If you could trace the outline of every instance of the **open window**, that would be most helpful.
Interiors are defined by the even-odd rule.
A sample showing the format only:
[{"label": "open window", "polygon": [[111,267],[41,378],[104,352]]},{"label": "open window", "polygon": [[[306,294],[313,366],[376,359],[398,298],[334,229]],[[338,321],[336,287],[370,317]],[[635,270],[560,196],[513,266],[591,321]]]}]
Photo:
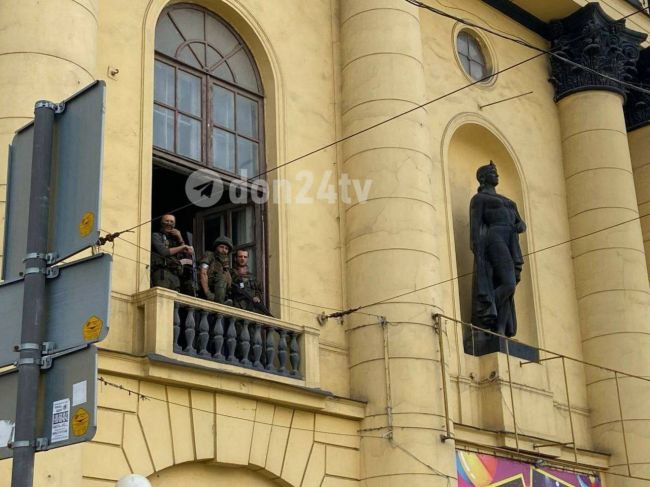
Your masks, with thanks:
[{"label": "open window", "polygon": [[[212,248],[212,243],[219,235],[231,237],[235,247],[249,250],[249,268],[266,289],[266,258],[264,218],[265,206],[248,197],[245,204],[231,201],[229,188],[240,181],[252,178],[265,171],[263,112],[263,91],[258,69],[248,47],[233,29],[216,15],[201,7],[187,4],[177,4],[163,10],[156,27],[154,71],[152,217],[180,208],[174,212],[178,228],[184,236],[190,231],[197,256]],[[200,169],[214,171],[224,184],[225,191],[218,202],[208,209],[190,204],[184,187],[189,174]],[[159,222],[154,222],[154,231]]]}]

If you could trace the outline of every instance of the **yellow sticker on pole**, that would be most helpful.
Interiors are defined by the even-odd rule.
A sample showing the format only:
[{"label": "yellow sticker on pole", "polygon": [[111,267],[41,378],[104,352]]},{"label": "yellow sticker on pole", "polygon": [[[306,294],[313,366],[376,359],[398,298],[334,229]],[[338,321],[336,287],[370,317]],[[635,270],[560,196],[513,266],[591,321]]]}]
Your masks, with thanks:
[{"label": "yellow sticker on pole", "polygon": [[89,235],[93,227],[94,219],[94,214],[91,212],[86,212],[82,217],[79,226],[79,232],[82,237],[85,237]]},{"label": "yellow sticker on pole", "polygon": [[83,336],[86,341],[91,341],[96,340],[99,338],[103,325],[103,321],[99,318],[97,316],[93,315],[84,323],[83,328]]},{"label": "yellow sticker on pole", "polygon": [[88,429],[90,416],[88,412],[83,408],[78,408],[74,414],[72,420],[72,426],[71,424],[72,431],[75,436],[81,436],[85,434]]}]

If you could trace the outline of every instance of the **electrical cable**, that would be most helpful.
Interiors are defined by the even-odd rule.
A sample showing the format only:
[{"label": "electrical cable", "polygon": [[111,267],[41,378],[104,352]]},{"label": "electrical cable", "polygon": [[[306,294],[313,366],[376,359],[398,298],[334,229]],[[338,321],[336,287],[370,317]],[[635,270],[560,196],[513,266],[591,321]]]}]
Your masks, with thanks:
[{"label": "electrical cable", "polygon": [[[538,51],[538,54],[490,74],[447,93],[376,123],[365,128],[310,151],[302,155],[266,170],[246,180],[247,183],[251,182],[279,169],[299,161],[319,152],[328,149],[408,114],[428,106],[447,97],[488,80],[495,76],[520,66],[545,54],[550,55],[564,62],[630,88],[650,95],[650,91],[633,84],[616,79],[585,66],[560,56],[551,50],[543,49],[533,45],[518,37],[510,34],[503,34],[494,29],[489,29],[429,6],[417,0],[404,0],[422,9],[429,10],[444,17],[449,18],[475,28],[480,29],[528,48]],[[108,234],[113,238],[117,238],[123,233],[132,231],[142,226],[157,220],[166,214],[177,212],[194,205],[195,201],[173,209],[157,216],[121,231]],[[644,10],[639,9],[623,17],[617,21],[624,20]],[[566,42],[571,43],[586,37],[586,33]],[[105,243],[104,238],[100,238],[101,244]]]},{"label": "electrical cable", "polygon": [[[428,289],[439,285],[449,283],[461,278],[472,276],[474,271],[462,274],[425,286],[374,302],[369,304],[361,305],[357,307],[342,311],[341,313],[349,314],[393,300],[402,297]],[[528,257],[560,246],[565,245],[580,239],[595,235],[595,234],[621,226],[641,219],[650,215],[639,215],[637,217],[614,224],[561,242],[547,246],[537,250],[522,254],[522,257]]]},{"label": "electrical cable", "polygon": [[484,31],[498,37],[547,55],[551,56],[560,61],[571,66],[598,76],[646,95],[650,95],[650,90],[646,89],[642,87],[613,77],[589,67],[571,60],[553,51],[536,46],[516,36],[509,34],[504,34],[495,30],[481,26],[473,22],[461,18],[426,4],[418,0],[405,0],[406,2],[415,6],[432,12],[438,15],[455,21],[476,29]]},{"label": "electrical cable", "polygon": [[[202,412],[212,416],[233,419],[272,427],[291,430],[317,433],[362,439],[385,439],[384,435],[378,436],[365,434],[360,429],[358,434],[344,433],[298,427],[293,425],[287,426],[271,423],[254,419],[244,418],[195,407],[191,405],[175,402],[168,399],[158,398],[154,396],[150,396],[109,381],[102,376],[97,379],[101,384],[115,388],[134,396],[143,401],[148,400],[158,401],[169,405],[186,408],[191,411]],[[444,477],[448,479],[456,479],[456,477],[447,475],[436,469],[432,466],[421,460],[411,452],[398,443],[391,440],[391,445],[401,450],[420,463],[425,466],[437,476]]]},{"label": "electrical cable", "polygon": [[[484,30],[498,36],[539,51],[538,54],[500,70],[445,94],[365,128],[329,143],[260,173],[245,181],[249,182],[272,172],[301,160],[321,151],[337,145],[359,135],[427,106],[498,75],[520,66],[545,54],[552,55],[564,61],[569,61],[551,51],[538,48],[515,36],[502,34],[495,29],[488,29],[446,13],[415,0],[404,0],[414,5],[428,10],[432,9],[436,13],[443,16],[466,24],[478,29]],[[100,237],[97,244],[102,245],[108,241],[118,237],[124,233],[132,231],[142,226],[157,220],[166,214],[177,212],[194,205],[196,203],[188,203],[121,231],[111,233],[104,237]],[[572,64],[591,71],[600,76],[608,77],[578,63],[571,62]],[[639,9],[623,17],[617,21],[626,19],[645,10]],[[587,32],[566,42],[571,43],[586,37]],[[632,85],[634,87],[650,94],[650,91]]]}]

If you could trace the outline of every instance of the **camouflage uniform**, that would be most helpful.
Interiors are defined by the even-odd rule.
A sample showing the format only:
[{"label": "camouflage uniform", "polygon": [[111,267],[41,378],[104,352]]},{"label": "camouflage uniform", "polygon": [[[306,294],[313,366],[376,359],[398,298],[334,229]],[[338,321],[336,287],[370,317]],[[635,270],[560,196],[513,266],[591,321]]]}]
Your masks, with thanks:
[{"label": "camouflage uniform", "polygon": [[232,278],[229,269],[229,256],[222,256],[208,250],[199,261],[199,266],[207,266],[208,284],[208,288],[215,296],[214,301],[218,303],[226,303],[229,289],[232,283]]},{"label": "camouflage uniform", "polygon": [[167,288],[176,291],[180,291],[181,285],[181,278],[183,275],[183,268],[178,255],[170,255],[169,249],[181,245],[181,243],[162,232],[154,232],[152,236],[151,275],[151,280],[152,286],[157,286]]},{"label": "camouflage uniform", "polygon": [[262,289],[255,277],[253,273],[247,272],[241,276],[236,269],[232,269],[231,273],[232,277],[232,297],[235,307],[251,311],[257,311],[252,300],[253,297],[257,297],[262,303]]}]

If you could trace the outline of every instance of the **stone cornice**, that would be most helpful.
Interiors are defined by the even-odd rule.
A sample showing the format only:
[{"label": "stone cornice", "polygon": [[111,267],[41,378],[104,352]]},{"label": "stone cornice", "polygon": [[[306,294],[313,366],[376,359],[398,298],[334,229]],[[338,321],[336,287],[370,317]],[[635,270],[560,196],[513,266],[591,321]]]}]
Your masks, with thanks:
[{"label": "stone cornice", "polygon": [[[650,125],[650,95],[638,91],[632,90],[628,93],[628,98],[625,105],[625,115],[627,130],[631,131],[645,126]],[[642,50],[638,60],[636,74],[633,80],[634,83],[646,89],[650,90],[650,47]]]},{"label": "stone cornice", "polygon": [[[550,34],[553,51],[567,59],[620,81],[632,81],[636,72],[636,63],[639,57],[640,45],[648,35],[626,28],[624,20],[614,20],[605,13],[598,3],[589,3],[565,19],[550,22]],[[575,92],[590,90],[607,90],[619,93],[625,97],[629,90],[617,82],[562,61],[552,55],[551,59],[552,75],[551,81],[554,85],[556,93],[556,101]]]}]

